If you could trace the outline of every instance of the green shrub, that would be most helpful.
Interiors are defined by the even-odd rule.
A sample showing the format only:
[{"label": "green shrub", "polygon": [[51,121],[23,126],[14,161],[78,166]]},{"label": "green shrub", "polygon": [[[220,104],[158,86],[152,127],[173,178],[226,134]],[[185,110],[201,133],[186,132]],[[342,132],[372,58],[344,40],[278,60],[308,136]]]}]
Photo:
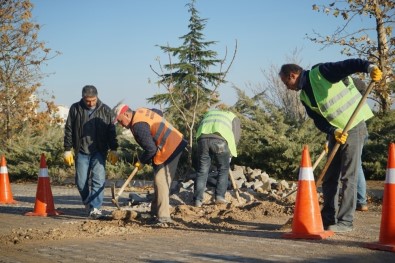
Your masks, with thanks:
[{"label": "green shrub", "polygon": [[364,147],[362,156],[362,160],[365,176],[367,179],[376,180],[384,180],[386,175],[387,164],[388,158],[388,150],[390,143],[395,143],[395,110],[391,110],[391,111],[384,115],[378,115],[373,118],[366,123],[368,124],[369,138],[367,143]]},{"label": "green shrub", "polygon": [[6,141],[4,147],[0,152],[5,155],[7,162],[7,166],[9,173],[10,180],[37,181],[38,173],[40,166],[41,153],[45,155],[46,161],[48,167],[56,168],[56,169],[50,171],[56,171],[66,175],[66,172],[61,172],[57,169],[61,166],[64,171],[66,171],[62,166],[63,162],[63,130],[58,126],[48,126],[45,132],[37,133],[34,132],[30,129],[25,129],[11,140]]},{"label": "green shrub", "polygon": [[[271,177],[288,180],[297,180],[303,146],[308,145],[312,164],[322,151],[326,136],[315,127],[313,122],[309,119],[300,124],[285,120],[282,113],[269,103],[262,101],[257,101],[246,97],[240,99],[232,110],[240,117],[242,124],[242,135],[238,148],[239,157],[232,159],[232,164],[247,166],[253,168],[258,168],[268,173]],[[58,184],[74,177],[75,171],[74,167],[68,167],[63,162],[63,143],[64,129],[58,126],[48,126],[44,132],[34,132],[30,129],[25,129],[11,140],[5,142],[4,146],[0,150],[0,154],[5,154],[10,181],[37,181],[40,164],[40,157],[43,152],[46,158],[50,179]],[[395,142],[395,109],[382,116],[377,116],[368,121],[369,140],[364,148],[362,159],[366,178],[372,180],[385,180],[389,144]],[[118,128],[119,154],[119,162],[114,165],[107,163],[107,179],[126,179],[134,168],[134,164],[142,151],[141,147],[137,144],[131,135],[120,134],[122,130]],[[179,162],[176,179],[184,179],[186,174],[194,171],[197,161],[195,144],[192,150],[184,151]],[[147,164],[136,176],[135,179],[146,180],[153,180],[153,167]],[[325,163],[325,157],[318,166],[313,174],[318,175]],[[188,162],[189,154],[192,154],[192,165]]]}]

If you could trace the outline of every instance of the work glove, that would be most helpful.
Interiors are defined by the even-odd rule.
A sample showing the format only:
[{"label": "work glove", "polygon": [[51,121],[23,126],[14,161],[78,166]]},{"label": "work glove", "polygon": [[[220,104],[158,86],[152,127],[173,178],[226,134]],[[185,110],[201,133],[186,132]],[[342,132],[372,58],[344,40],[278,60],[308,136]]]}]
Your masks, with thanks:
[{"label": "work glove", "polygon": [[368,68],[368,72],[370,75],[371,79],[375,82],[377,82],[381,80],[382,78],[382,71],[375,65],[371,64],[371,66],[370,64]]},{"label": "work glove", "polygon": [[348,136],[348,133],[344,133],[343,135],[343,130],[341,129],[336,129],[334,133],[335,138],[337,142],[341,144],[345,144],[346,141]]},{"label": "work glove", "polygon": [[329,150],[328,145],[328,141],[326,141],[324,145],[324,149],[326,154],[328,154]]},{"label": "work glove", "polygon": [[74,160],[73,155],[71,151],[65,151],[64,154],[64,163],[69,166],[72,166],[74,164]]},{"label": "work glove", "polygon": [[115,165],[117,163],[118,159],[118,155],[116,151],[114,150],[113,150],[109,152],[107,159],[112,165]]},{"label": "work glove", "polygon": [[139,171],[143,168],[144,164],[143,164],[138,161],[133,165],[137,168],[138,168],[138,172]]}]

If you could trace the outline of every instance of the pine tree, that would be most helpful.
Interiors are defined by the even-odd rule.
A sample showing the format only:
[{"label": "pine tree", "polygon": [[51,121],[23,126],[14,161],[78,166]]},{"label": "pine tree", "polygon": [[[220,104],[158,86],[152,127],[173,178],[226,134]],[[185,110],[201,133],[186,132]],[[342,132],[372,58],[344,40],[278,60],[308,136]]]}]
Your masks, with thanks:
[{"label": "pine tree", "polygon": [[[232,60],[226,71],[210,72],[210,68],[217,67],[221,69],[225,62],[225,59],[217,59],[217,52],[207,49],[217,41],[205,41],[203,33],[207,19],[201,19],[198,12],[195,7],[195,0],[193,0],[187,5],[190,16],[188,27],[190,31],[185,35],[180,37],[184,42],[180,47],[159,46],[162,51],[169,54],[170,62],[162,66],[159,62],[162,73],[158,73],[153,69],[160,79],[156,84],[165,87],[167,93],[157,94],[147,100],[152,103],[162,105],[168,119],[176,126],[178,123],[179,129],[189,140],[189,147],[193,146],[194,127],[206,110],[219,101],[219,94],[217,90],[220,84],[226,83],[225,76],[231,65],[236,53],[236,48]],[[173,63],[170,59],[175,56],[179,62]]]}]

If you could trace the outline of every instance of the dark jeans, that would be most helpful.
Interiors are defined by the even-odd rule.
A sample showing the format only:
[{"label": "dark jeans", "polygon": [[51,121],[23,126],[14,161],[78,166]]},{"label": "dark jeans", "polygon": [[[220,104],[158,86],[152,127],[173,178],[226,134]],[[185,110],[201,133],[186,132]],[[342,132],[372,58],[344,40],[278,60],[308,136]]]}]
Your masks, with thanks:
[{"label": "dark jeans", "polygon": [[230,152],[226,141],[221,139],[215,138],[202,138],[198,140],[197,149],[198,147],[198,170],[197,175],[194,186],[194,201],[203,201],[203,197],[207,182],[208,175],[210,168],[212,159],[216,162],[217,167],[218,175],[215,193],[216,198],[224,198],[228,185],[229,165],[230,157]]},{"label": "dark jeans", "polygon": [[[321,213],[324,226],[339,223],[349,226],[353,225],[354,216],[356,205],[357,189],[358,169],[361,165],[361,153],[365,138],[367,134],[367,130],[365,122],[361,122],[355,127],[348,131],[348,137],[346,143],[340,146],[327,171],[323,179],[322,190],[323,190],[324,202]],[[329,149],[331,151],[336,142],[333,135],[329,137]],[[342,190],[342,197],[339,204],[339,191]]]},{"label": "dark jeans", "polygon": [[[358,170],[358,174],[357,193],[357,206],[367,205],[366,192],[366,181],[364,173],[362,166],[362,159],[361,160],[361,164]],[[368,139],[368,135],[367,134],[364,141],[364,145],[365,145]],[[361,156],[362,157],[362,153]]]}]

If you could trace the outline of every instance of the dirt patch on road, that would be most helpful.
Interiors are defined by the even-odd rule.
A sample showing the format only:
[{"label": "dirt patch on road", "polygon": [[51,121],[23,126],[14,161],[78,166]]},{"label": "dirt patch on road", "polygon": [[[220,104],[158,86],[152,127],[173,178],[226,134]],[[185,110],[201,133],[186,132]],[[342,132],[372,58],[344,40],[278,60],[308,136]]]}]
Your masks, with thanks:
[{"label": "dirt patch on road", "polygon": [[[160,226],[152,225],[152,220],[147,209],[139,209],[135,206],[125,206],[120,210],[113,208],[107,211],[108,215],[104,219],[98,220],[91,220],[83,218],[60,220],[54,220],[39,226],[29,223],[30,218],[26,218],[26,223],[22,226],[15,224],[15,228],[10,229],[9,233],[0,236],[0,245],[15,245],[36,240],[54,240],[78,238],[90,238],[108,236],[115,236],[154,231],[159,227],[163,228],[190,229],[208,231],[249,231],[253,229],[267,227],[271,230],[284,230],[284,224],[290,229],[289,219],[293,217],[295,197],[283,198],[271,194],[253,193],[246,191],[239,194],[243,197],[240,205],[232,190],[227,192],[226,197],[228,204],[217,205],[212,200],[212,195],[205,194],[204,206],[200,207],[192,207],[192,194],[189,190],[180,193],[172,195],[170,201],[172,208],[173,225],[164,225]],[[381,199],[369,195],[370,209],[380,211],[381,207]],[[383,182],[378,182],[368,188],[379,190],[383,188]],[[142,206],[150,208],[148,204],[142,204]]]},{"label": "dirt patch on road", "polygon": [[[181,203],[172,207],[172,217],[175,224],[158,226],[151,224],[153,220],[148,211],[136,211],[136,207],[124,207],[120,210],[107,211],[108,215],[103,219],[97,220],[81,219],[65,220],[61,222],[57,222],[53,225],[49,224],[36,226],[34,225],[12,229],[10,233],[0,237],[0,244],[15,245],[36,240],[55,240],[75,238],[90,238],[115,235],[124,235],[147,231],[149,232],[158,227],[164,228],[168,227],[182,229],[193,229],[223,231],[240,230],[247,229],[245,222],[264,222],[271,217],[283,217],[285,221],[293,212],[293,203],[288,201],[270,200],[270,196],[250,197],[254,201],[246,202],[246,199],[241,199],[245,202],[241,206],[237,200],[228,192],[226,197],[229,202],[228,204],[217,205],[210,201],[211,195],[205,195],[206,203],[200,208],[195,207],[183,202],[191,202],[189,199],[172,196],[171,203]],[[185,193],[180,196],[192,198],[192,195]]]}]

